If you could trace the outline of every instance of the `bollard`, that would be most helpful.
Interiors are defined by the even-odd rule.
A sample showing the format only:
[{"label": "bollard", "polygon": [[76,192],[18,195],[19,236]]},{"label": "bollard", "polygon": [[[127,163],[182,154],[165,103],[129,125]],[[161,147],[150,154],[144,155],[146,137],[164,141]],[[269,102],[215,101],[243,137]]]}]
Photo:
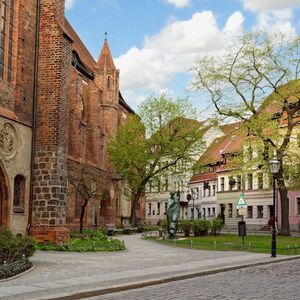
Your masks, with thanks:
[{"label": "bollard", "polygon": [[287,252],[288,256],[290,254],[289,250],[290,252],[290,245],[287,245]]},{"label": "bollard", "polygon": [[216,241],[214,241],[214,250],[216,250]]},{"label": "bollard", "polygon": [[25,258],[25,254],[23,252],[22,257],[23,261]]}]

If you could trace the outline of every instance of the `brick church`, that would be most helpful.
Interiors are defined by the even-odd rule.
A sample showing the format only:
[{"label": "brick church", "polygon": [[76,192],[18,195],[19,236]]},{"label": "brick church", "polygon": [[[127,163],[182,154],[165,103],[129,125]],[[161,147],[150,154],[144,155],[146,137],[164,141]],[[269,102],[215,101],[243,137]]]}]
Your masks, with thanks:
[{"label": "brick church", "polygon": [[68,236],[69,229],[78,228],[80,211],[82,200],[81,194],[70,183],[70,178],[84,178],[93,189],[99,191],[88,204],[84,221],[86,227],[102,227],[109,223],[120,224],[122,218],[129,210],[130,202],[124,199],[121,180],[114,172],[108,160],[107,147],[109,140],[115,135],[117,128],[125,123],[127,115],[135,113],[124,101],[119,89],[119,73],[114,64],[106,36],[98,60],[94,60],[64,15],[64,0],[0,0],[1,20],[0,55],[0,226],[8,227],[15,233],[32,233],[38,240],[60,242]]}]

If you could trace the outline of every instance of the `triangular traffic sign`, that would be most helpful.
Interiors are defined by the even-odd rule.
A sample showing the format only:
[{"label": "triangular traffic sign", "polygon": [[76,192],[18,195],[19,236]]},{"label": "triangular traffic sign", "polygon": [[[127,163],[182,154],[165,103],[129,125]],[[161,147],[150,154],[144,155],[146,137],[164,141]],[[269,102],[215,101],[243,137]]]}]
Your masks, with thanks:
[{"label": "triangular traffic sign", "polygon": [[237,204],[236,205],[237,209],[244,207],[247,207],[247,202],[245,200],[244,195],[245,194],[241,193],[238,198],[237,200]]}]

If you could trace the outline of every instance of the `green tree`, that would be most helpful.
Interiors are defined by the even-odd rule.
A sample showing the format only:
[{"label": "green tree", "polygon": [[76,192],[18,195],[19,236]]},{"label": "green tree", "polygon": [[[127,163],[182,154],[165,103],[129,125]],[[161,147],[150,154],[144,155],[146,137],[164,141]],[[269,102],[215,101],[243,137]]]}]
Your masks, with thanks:
[{"label": "green tree", "polygon": [[284,170],[287,164],[293,163],[286,158],[289,151],[293,131],[299,123],[300,103],[300,83],[298,79],[300,68],[300,37],[287,37],[280,35],[272,36],[262,32],[257,33],[248,33],[236,37],[226,51],[220,57],[208,56],[200,58],[193,69],[195,76],[194,87],[203,92],[209,97],[217,112],[221,117],[242,121],[252,139],[262,142],[263,148],[261,157],[265,168],[268,164],[271,157],[274,153],[281,163],[281,167],[277,176],[278,187],[281,200],[281,215],[282,219],[281,234],[289,234],[289,227],[287,189],[287,185],[284,178]]},{"label": "green tree", "polygon": [[152,183],[159,182],[160,178],[166,174],[175,171],[171,167],[176,165],[177,161],[184,160],[187,165],[199,154],[202,146],[201,136],[202,132],[202,123],[192,119],[196,114],[195,110],[187,99],[171,99],[164,95],[157,97],[151,97],[146,100],[139,106],[138,115],[129,116],[125,125],[119,128],[116,137],[109,145],[109,154],[116,171],[127,183],[132,193],[131,200],[131,208],[130,221],[133,226],[136,221],[136,213],[139,199],[145,194],[145,186],[151,181]]}]

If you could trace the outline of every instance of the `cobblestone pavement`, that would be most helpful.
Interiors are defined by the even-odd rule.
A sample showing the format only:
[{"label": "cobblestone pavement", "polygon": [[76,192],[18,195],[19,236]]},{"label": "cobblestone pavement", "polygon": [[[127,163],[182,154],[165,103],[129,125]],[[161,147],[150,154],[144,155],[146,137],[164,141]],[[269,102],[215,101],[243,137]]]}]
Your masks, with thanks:
[{"label": "cobblestone pavement", "polygon": [[237,270],[180,281],[164,284],[123,292],[85,299],[96,300],[96,299],[107,300],[145,300],[149,299],[154,300],[159,299],[168,300],[181,299],[179,300],[192,299],[267,299],[278,300],[286,299],[293,300],[300,299],[300,259],[294,261],[290,261],[262,266],[252,267],[240,270]]},{"label": "cobblestone pavement", "polygon": [[48,297],[59,297],[63,294],[72,295],[81,291],[99,290],[113,286],[127,285],[133,283],[171,277],[186,274],[193,274],[200,271],[204,271],[257,263],[263,263],[273,261],[269,254],[264,254],[228,251],[224,252],[218,251],[203,251],[174,247],[143,240],[137,235],[130,235],[117,237],[124,240],[127,247],[126,251],[119,252],[97,253],[38,252],[32,259],[36,269],[20,277],[0,283],[0,300],[37,299],[44,299]]}]

